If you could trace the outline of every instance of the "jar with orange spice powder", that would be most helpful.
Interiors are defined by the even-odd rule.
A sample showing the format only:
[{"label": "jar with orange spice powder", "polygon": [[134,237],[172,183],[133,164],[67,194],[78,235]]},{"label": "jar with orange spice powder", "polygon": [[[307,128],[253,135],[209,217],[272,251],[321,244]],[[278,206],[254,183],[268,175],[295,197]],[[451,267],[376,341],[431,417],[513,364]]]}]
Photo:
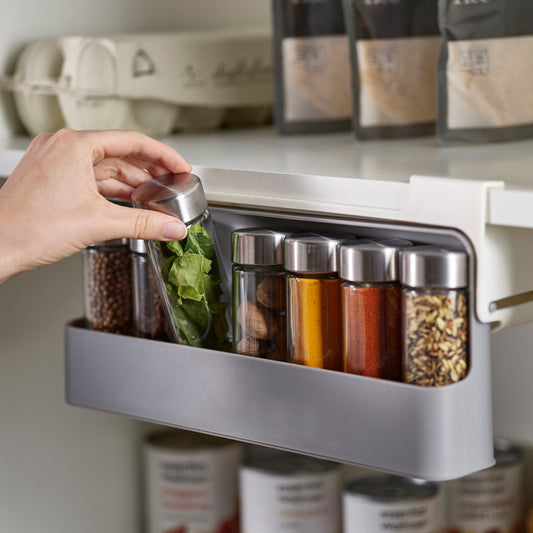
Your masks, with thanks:
[{"label": "jar with orange spice powder", "polygon": [[337,263],[337,246],[348,237],[344,235],[321,235],[313,233],[300,233],[285,238],[285,269],[287,273],[287,291],[288,347],[290,359],[293,363],[332,370],[342,370],[341,344],[340,288]]}]

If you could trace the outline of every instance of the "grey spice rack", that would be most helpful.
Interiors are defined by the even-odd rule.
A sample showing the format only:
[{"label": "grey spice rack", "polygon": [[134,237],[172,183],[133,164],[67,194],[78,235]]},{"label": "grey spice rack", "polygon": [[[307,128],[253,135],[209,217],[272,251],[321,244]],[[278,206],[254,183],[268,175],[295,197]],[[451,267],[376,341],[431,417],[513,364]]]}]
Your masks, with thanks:
[{"label": "grey spice rack", "polygon": [[[357,464],[424,479],[443,480],[460,477],[493,464],[493,450],[490,351],[490,326],[477,320],[470,304],[470,370],[466,378],[459,383],[438,388],[428,388],[226,353],[93,331],[83,328],[83,321],[73,321],[65,327],[66,397],[70,404],[107,411],[167,425],[208,433],[347,463]],[[287,225],[315,230],[349,230],[360,236],[406,237],[416,241],[460,246],[470,253],[470,276],[474,271],[474,256],[468,240],[459,232],[449,229],[422,227],[339,218],[331,218],[231,208],[212,209],[220,240],[225,244],[233,228],[266,225]],[[229,246],[222,247],[229,254]]]}]

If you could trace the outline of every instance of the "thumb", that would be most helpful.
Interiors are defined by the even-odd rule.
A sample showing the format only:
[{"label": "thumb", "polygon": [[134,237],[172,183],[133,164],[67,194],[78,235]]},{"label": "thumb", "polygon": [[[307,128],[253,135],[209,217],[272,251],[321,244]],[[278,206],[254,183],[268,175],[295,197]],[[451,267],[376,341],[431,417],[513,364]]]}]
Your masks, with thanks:
[{"label": "thumb", "polygon": [[148,240],[182,240],[187,234],[187,230],[185,224],[177,218],[161,213],[155,211],[128,207],[111,204],[108,209],[105,224],[105,230],[106,235],[104,240],[118,238],[130,238]]}]

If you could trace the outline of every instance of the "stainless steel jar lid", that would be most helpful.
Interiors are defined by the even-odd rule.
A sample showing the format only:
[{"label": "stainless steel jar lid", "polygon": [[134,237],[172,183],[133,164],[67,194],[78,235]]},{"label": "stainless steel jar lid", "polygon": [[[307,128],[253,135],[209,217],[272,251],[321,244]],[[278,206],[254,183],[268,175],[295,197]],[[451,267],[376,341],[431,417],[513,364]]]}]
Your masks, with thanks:
[{"label": "stainless steel jar lid", "polygon": [[383,474],[379,475],[363,477],[353,480],[346,485],[345,494],[383,503],[419,500],[435,497],[438,492],[438,485],[432,482],[417,480],[394,475]]},{"label": "stainless steel jar lid", "polygon": [[360,242],[356,240],[345,242],[340,244],[339,251],[339,275],[342,279],[353,282],[366,283],[371,283],[390,282],[397,281],[399,277],[398,258],[398,248],[381,243],[368,241]]},{"label": "stainless steel jar lid", "polygon": [[264,228],[245,228],[236,230],[232,234],[232,261],[236,264],[270,266],[283,265],[284,248],[283,245],[286,236],[292,233],[287,231]]},{"label": "stainless steel jar lid", "polygon": [[146,254],[148,253],[147,246],[145,241],[141,239],[130,239],[129,245],[131,251],[137,253],[142,254]]},{"label": "stainless steel jar lid", "polygon": [[89,248],[108,247],[120,247],[127,246],[128,244],[128,239],[126,238],[120,238],[118,239],[114,239],[103,241],[90,245]]},{"label": "stainless steel jar lid", "polygon": [[339,243],[345,240],[345,236],[340,236],[311,233],[301,233],[292,235],[285,237],[285,256],[284,261],[285,269],[291,272],[300,273],[313,273],[322,274],[337,273],[338,269],[337,250]]},{"label": "stainless steel jar lid", "polygon": [[465,252],[447,250],[433,246],[414,246],[400,252],[400,280],[402,284],[411,287],[428,287],[454,289],[466,287],[468,275],[467,266],[467,256]]},{"label": "stainless steel jar lid", "polygon": [[186,224],[197,218],[205,212],[208,206],[200,179],[195,174],[183,173],[181,174],[171,174],[149,180],[135,189],[132,194],[132,200],[135,207],[154,210],[178,217]]}]

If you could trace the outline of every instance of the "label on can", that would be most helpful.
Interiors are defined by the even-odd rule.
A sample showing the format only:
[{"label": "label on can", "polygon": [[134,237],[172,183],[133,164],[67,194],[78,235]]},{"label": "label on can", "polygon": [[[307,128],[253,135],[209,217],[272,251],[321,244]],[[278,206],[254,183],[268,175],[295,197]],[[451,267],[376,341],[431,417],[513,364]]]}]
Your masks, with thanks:
[{"label": "label on can", "polygon": [[438,488],[435,484],[415,481],[394,476],[373,476],[356,480],[348,485],[343,497],[343,505],[345,533],[377,533],[394,531],[408,533],[436,533],[442,530],[442,504]]},{"label": "label on can", "polygon": [[[341,529],[340,494],[340,467],[335,465],[325,469],[289,469],[275,469],[271,471],[262,468],[242,467],[240,476],[241,490],[241,533],[339,533]],[[311,465],[315,460],[308,458],[300,458]],[[326,462],[316,460],[318,464]]]},{"label": "label on can", "polygon": [[212,446],[198,442],[196,447],[175,448],[158,446],[156,442],[147,446],[145,451],[146,469],[146,496],[149,533],[238,533],[238,469],[242,459],[242,449],[238,444],[228,441],[227,444]]},{"label": "label on can", "polygon": [[495,449],[496,465],[492,467],[450,482],[448,486],[449,520],[450,527],[448,531],[466,531],[470,533],[483,533],[489,531],[513,532],[522,530],[524,506],[524,494],[523,463],[520,451],[514,446],[514,457],[507,449],[505,457],[501,457],[501,450]]}]

